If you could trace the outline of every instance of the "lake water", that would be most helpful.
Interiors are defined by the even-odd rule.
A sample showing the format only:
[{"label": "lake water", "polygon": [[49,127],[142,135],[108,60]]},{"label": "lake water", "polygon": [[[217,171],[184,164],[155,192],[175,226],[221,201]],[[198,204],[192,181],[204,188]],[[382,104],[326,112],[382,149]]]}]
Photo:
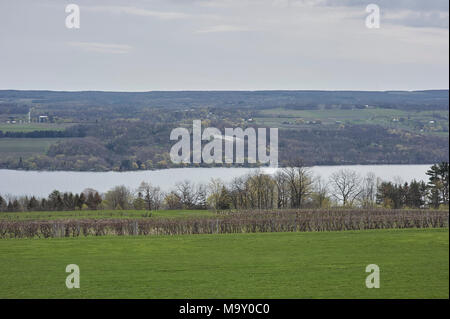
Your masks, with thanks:
[{"label": "lake water", "polygon": [[[136,189],[143,180],[159,187],[166,191],[174,187],[177,182],[187,180],[197,183],[208,183],[212,177],[219,178],[225,182],[229,182],[235,177],[241,176],[256,170],[248,168],[180,168],[172,169],[149,171],[117,172],[77,172],[55,171],[34,171],[0,170],[0,195],[25,195],[46,196],[52,191],[56,189],[61,191],[80,192],[87,188],[93,188],[101,192],[105,192],[114,186],[121,185]],[[425,173],[432,165],[351,165],[347,166],[316,166],[311,168],[313,175],[323,177],[326,181],[333,172],[343,168],[353,170],[364,176],[370,172],[387,181],[393,181],[428,180]],[[274,168],[261,168],[264,173],[272,174],[277,170]]]}]

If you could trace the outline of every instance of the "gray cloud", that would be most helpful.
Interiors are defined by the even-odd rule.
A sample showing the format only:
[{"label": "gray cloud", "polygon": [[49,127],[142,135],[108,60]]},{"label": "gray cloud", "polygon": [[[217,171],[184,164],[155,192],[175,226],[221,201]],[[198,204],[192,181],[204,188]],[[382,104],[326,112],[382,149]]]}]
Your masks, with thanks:
[{"label": "gray cloud", "polygon": [[396,17],[394,16],[388,16],[384,18],[385,22],[396,24],[413,27],[423,27],[440,28],[449,29],[449,18],[448,14],[444,14],[440,12],[436,11],[430,12],[412,12],[405,12]]},{"label": "gray cloud", "polygon": [[216,25],[208,27],[202,29],[195,32],[199,33],[208,33],[227,32],[235,32],[252,31],[252,29],[245,26],[233,25]]},{"label": "gray cloud", "polygon": [[410,10],[426,12],[429,11],[444,11],[448,12],[449,8],[449,2],[446,0],[317,0],[316,2],[323,5],[334,6],[365,6],[371,3],[376,4],[383,8],[405,10]]},{"label": "gray cloud", "polygon": [[129,53],[132,49],[132,47],[128,45],[120,44],[105,43],[91,42],[68,42],[67,44],[72,47],[78,48],[84,51],[90,52],[107,53],[118,54],[122,54]]},{"label": "gray cloud", "polygon": [[449,24],[449,0],[181,0],[172,0],[172,2],[181,5],[181,3],[193,5],[198,5],[211,8],[216,8],[251,7],[255,8],[270,5],[274,7],[288,8],[291,7],[313,7],[361,9],[364,13],[364,8],[369,4],[376,4],[380,6],[381,12],[384,19],[384,23],[388,23],[412,27],[448,28]]},{"label": "gray cloud", "polygon": [[0,1],[0,36],[1,40],[0,61],[0,88],[32,89],[144,91],[148,90],[281,89],[343,89],[366,90],[448,88],[448,19],[447,4],[441,1],[370,1],[380,4],[382,16],[381,29],[367,29],[364,22],[366,17],[365,6],[369,1],[255,0],[109,0],[76,0],[81,10],[81,29],[65,28],[65,3],[51,0]]},{"label": "gray cloud", "polygon": [[380,7],[384,22],[412,27],[449,28],[449,0],[430,0],[426,1],[422,0],[318,0],[314,1],[306,0],[296,0],[302,3],[307,3],[321,6],[338,7],[364,7],[371,3],[376,4]]},{"label": "gray cloud", "polygon": [[151,10],[140,8],[133,6],[87,6],[82,9],[89,11],[96,12],[107,12],[115,14],[127,14],[148,17],[153,17],[161,19],[167,19],[167,20],[188,18],[189,16],[188,14],[181,12],[175,12],[161,11]]}]

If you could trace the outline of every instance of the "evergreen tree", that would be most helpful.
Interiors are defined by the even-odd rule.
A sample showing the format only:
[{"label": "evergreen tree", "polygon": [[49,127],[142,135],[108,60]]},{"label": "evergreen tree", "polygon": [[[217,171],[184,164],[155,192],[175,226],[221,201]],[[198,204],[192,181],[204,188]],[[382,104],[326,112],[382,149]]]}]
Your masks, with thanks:
[{"label": "evergreen tree", "polygon": [[6,201],[2,198],[4,197],[0,196],[0,212],[5,210],[6,209],[5,205],[6,207]]},{"label": "evergreen tree", "polygon": [[86,201],[85,195],[82,192],[79,196],[78,200],[76,204],[77,207],[81,210]]},{"label": "evergreen tree", "polygon": [[429,197],[430,203],[433,208],[438,208],[441,204],[448,205],[449,203],[449,162],[441,162],[443,163],[433,165],[426,173],[429,177],[428,187],[429,189]]},{"label": "evergreen tree", "polygon": [[39,209],[39,203],[33,195],[28,202],[27,206],[27,210],[30,211],[35,211]]}]

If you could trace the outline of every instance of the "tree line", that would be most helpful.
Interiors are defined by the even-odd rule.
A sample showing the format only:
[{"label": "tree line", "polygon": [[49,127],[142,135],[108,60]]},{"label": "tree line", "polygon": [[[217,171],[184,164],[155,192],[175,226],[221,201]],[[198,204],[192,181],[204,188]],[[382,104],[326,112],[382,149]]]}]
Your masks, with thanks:
[{"label": "tree line", "polygon": [[327,181],[320,177],[314,177],[309,169],[301,160],[291,162],[291,166],[281,169],[272,175],[265,174],[258,170],[245,176],[235,178],[229,183],[225,183],[219,179],[213,179],[207,184],[195,184],[189,181],[178,183],[175,188],[165,193],[159,187],[143,181],[135,191],[122,185],[117,186],[103,194],[93,189],[87,189],[78,194],[67,192],[54,191],[46,198],[24,196],[6,199],[0,195],[0,211],[6,212],[117,209],[155,210],[162,209],[212,209],[216,210],[239,209],[301,209],[341,207],[371,209],[381,207],[395,209],[407,208],[434,209],[449,207],[449,163],[445,162],[433,165],[426,173],[429,178],[428,182],[413,180],[409,182],[383,182],[372,173],[362,177],[354,170],[342,169],[332,174]]},{"label": "tree line", "polygon": [[20,131],[8,131],[4,132],[0,129],[0,138],[58,138],[81,137],[85,137],[86,135],[81,126],[77,126],[77,127],[65,129],[66,130],[36,130],[28,132]]}]

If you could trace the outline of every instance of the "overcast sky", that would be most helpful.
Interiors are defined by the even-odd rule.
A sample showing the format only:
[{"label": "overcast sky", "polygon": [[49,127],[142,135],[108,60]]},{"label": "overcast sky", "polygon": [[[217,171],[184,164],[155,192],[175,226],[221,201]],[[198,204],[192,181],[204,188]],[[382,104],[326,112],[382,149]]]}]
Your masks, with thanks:
[{"label": "overcast sky", "polygon": [[[121,91],[182,90],[260,90],[265,89],[384,90],[449,89],[449,9],[448,0],[255,0],[89,0],[58,1],[54,0],[0,0],[0,89],[97,90]],[[381,11],[381,28],[369,30],[365,25],[366,5],[370,3],[379,4]],[[65,6],[70,3],[78,4],[81,10],[80,29],[68,29],[65,25]]]}]

